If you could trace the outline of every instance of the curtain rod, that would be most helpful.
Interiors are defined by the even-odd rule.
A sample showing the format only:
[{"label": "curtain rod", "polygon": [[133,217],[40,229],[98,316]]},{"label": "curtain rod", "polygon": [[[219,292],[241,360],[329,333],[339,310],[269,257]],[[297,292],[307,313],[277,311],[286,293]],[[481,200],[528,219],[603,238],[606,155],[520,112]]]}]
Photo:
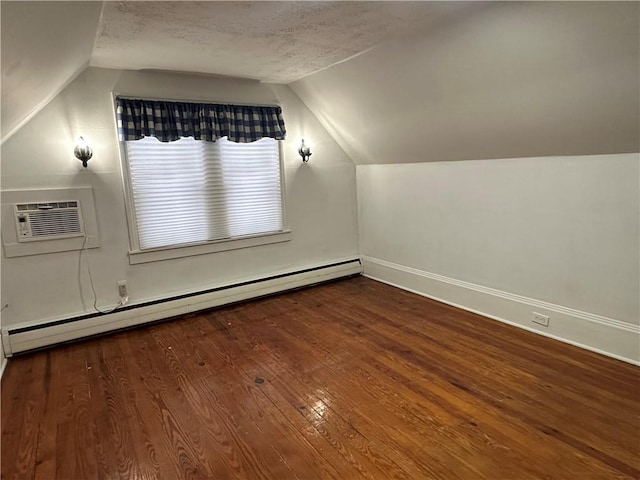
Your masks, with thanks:
[{"label": "curtain rod", "polygon": [[118,94],[114,92],[113,95],[114,99],[119,98],[133,100],[141,100],[182,103],[202,103],[207,104],[228,105],[245,106],[268,107],[283,107],[277,103],[267,104],[254,103],[232,102],[227,102],[204,100],[188,100],[182,99],[160,98],[154,98],[143,96],[134,96]]}]

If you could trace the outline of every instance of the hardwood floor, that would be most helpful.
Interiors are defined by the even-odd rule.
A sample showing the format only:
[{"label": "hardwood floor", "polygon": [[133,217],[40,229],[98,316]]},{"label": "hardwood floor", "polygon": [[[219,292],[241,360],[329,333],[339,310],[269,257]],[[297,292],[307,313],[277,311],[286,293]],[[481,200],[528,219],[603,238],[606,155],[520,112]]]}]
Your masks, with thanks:
[{"label": "hardwood floor", "polygon": [[276,479],[595,479],[640,478],[640,368],[564,344],[360,277],[216,310],[168,322],[11,359],[2,382],[2,479]]}]

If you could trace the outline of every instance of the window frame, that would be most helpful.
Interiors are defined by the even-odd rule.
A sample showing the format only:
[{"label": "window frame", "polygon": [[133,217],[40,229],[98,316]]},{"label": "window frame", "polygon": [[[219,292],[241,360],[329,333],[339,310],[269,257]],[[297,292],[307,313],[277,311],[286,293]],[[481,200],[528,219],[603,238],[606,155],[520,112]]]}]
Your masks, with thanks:
[{"label": "window frame", "polygon": [[[118,139],[124,198],[129,240],[129,248],[128,255],[130,264],[138,264],[234,250],[278,243],[287,242],[292,239],[292,232],[288,227],[286,201],[285,170],[282,141],[277,139],[280,175],[280,202],[282,210],[282,230],[273,232],[261,233],[193,243],[160,247],[141,250],[139,241],[136,214],[133,193],[126,142]],[[114,115],[115,113],[115,96],[114,98]]]}]

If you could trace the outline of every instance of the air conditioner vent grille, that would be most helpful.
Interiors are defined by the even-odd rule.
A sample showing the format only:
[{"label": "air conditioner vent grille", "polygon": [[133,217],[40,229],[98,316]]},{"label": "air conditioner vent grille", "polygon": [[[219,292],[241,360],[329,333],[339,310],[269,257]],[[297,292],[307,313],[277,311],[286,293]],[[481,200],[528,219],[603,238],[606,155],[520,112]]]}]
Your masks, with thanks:
[{"label": "air conditioner vent grille", "polygon": [[49,236],[56,235],[54,236],[82,233],[79,217],[77,209],[70,210],[67,209],[63,210],[50,210],[39,212],[34,212],[29,214],[32,234],[33,237]]}]

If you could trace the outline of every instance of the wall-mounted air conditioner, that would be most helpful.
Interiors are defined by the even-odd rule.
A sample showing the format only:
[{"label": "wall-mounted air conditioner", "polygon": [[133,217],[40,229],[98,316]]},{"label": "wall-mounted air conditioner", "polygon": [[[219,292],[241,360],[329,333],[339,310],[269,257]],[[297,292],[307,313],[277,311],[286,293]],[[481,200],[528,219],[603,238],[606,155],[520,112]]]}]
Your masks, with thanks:
[{"label": "wall-mounted air conditioner", "polygon": [[5,190],[1,192],[0,219],[0,234],[2,241],[2,253],[6,258],[74,251],[100,247],[99,234],[92,187],[73,187],[58,189]]},{"label": "wall-mounted air conditioner", "polygon": [[58,201],[35,203],[27,203],[15,204],[14,208],[15,216],[16,234],[18,242],[27,242],[60,239],[84,236],[83,219],[79,200],[70,200],[68,201]]}]

